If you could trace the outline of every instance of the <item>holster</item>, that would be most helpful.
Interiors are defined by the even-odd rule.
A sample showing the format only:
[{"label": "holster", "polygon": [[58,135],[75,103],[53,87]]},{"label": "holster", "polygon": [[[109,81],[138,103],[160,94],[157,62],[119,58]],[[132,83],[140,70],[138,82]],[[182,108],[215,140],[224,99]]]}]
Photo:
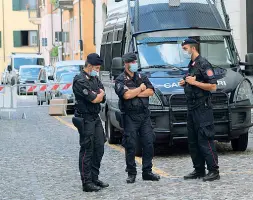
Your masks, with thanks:
[{"label": "holster", "polygon": [[80,133],[84,133],[84,119],[79,117],[73,117],[72,120],[72,122],[76,128],[77,128],[79,133],[82,134]]}]

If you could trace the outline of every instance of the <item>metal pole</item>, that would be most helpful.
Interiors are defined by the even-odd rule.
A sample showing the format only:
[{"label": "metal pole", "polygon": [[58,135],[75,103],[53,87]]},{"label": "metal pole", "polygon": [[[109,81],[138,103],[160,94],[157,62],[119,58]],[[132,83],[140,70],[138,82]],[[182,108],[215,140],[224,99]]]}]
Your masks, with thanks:
[{"label": "metal pole", "polygon": [[63,57],[64,51],[64,47],[63,49],[64,44],[63,39],[63,21],[62,16],[63,18],[62,13],[62,9],[60,9],[61,17],[61,34],[62,48],[62,62],[64,59],[64,55]]},{"label": "metal pole", "polygon": [[82,32],[81,27],[82,29],[81,24],[81,0],[79,0],[79,31],[80,39],[79,43],[80,49],[80,60],[82,60],[82,49],[83,51],[82,46],[83,46],[82,39]]}]

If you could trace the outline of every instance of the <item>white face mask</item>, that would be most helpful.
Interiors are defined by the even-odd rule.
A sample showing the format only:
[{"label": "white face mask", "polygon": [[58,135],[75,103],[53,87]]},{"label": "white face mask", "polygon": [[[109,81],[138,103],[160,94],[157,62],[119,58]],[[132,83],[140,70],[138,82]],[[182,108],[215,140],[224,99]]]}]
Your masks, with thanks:
[{"label": "white face mask", "polygon": [[183,54],[184,58],[189,59],[191,59],[192,55],[193,54],[187,51],[188,50],[183,50]]}]

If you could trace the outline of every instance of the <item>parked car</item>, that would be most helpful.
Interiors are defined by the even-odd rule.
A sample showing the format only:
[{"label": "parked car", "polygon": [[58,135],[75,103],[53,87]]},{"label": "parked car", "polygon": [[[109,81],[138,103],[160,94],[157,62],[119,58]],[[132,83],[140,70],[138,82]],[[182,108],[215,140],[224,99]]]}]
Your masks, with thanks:
[{"label": "parked car", "polygon": [[[63,73],[59,79],[59,83],[64,84],[66,84],[67,88],[63,90],[64,89],[57,90],[57,91],[54,96],[54,98],[56,98],[67,99],[67,103],[70,104],[74,103],[74,96],[72,88],[72,83],[74,78],[78,73]],[[67,105],[66,109],[67,111],[72,110],[74,109],[74,105]],[[71,84],[71,85],[67,85],[67,84]]]},{"label": "parked car", "polygon": [[85,64],[85,61],[83,60],[71,60],[67,61],[64,61],[56,62],[54,69],[53,75],[48,77],[50,81],[51,80],[55,80],[53,81],[58,82],[62,74],[67,73],[80,73],[80,72]]},{"label": "parked car", "polygon": [[[40,70],[45,66],[37,65],[22,65],[24,66],[20,66],[19,70],[18,81],[17,80],[18,85],[19,85],[17,89],[18,89],[18,94],[36,94],[36,92],[26,92],[26,84],[35,84],[37,82]],[[23,85],[25,86],[22,86]]]},{"label": "parked car", "polygon": [[[52,71],[54,70],[47,67],[46,67],[42,69],[41,69],[39,74],[37,84],[41,84],[41,85],[45,84],[45,85],[53,83],[53,81],[48,79],[49,76],[52,75]],[[50,103],[51,95],[50,97],[50,92],[47,90],[44,91],[38,91],[37,94],[37,103],[38,105],[42,105],[45,102],[47,102],[48,105]]]}]

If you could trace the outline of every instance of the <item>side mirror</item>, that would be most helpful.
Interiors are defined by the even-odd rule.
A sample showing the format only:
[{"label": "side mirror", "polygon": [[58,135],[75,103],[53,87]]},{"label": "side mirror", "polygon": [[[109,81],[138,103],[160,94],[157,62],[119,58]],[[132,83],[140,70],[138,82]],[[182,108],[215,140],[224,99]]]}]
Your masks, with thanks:
[{"label": "side mirror", "polygon": [[50,80],[54,80],[54,78],[51,74],[50,76],[48,76],[49,81]]},{"label": "side mirror", "polygon": [[13,66],[9,65],[8,64],[7,69],[10,73],[12,71],[12,67]]},{"label": "side mirror", "polygon": [[245,63],[246,61],[245,66],[245,74],[248,75],[253,75],[253,53],[250,53],[246,54],[245,59]]},{"label": "side mirror", "polygon": [[113,79],[118,78],[116,77],[124,71],[124,66],[123,61],[121,57],[117,57],[113,58],[112,62],[112,66],[111,68],[112,72],[112,76],[115,78]]}]

